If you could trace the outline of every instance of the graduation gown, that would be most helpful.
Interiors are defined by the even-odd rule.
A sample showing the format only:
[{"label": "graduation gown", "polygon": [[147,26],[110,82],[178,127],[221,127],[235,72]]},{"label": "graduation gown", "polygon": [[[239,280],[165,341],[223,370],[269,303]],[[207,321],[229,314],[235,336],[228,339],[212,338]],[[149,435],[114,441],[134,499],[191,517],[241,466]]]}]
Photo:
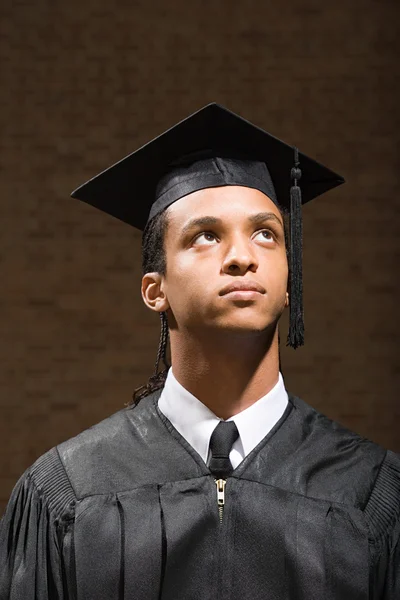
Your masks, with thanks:
[{"label": "graduation gown", "polygon": [[157,407],[161,389],[141,400],[137,407],[124,409],[44,454],[23,474],[15,486],[0,525],[0,600],[267,600],[400,600],[400,456],[338,425],[289,392],[288,408],[274,427],[227,478],[222,519],[217,504],[217,487],[214,477],[202,459]]}]

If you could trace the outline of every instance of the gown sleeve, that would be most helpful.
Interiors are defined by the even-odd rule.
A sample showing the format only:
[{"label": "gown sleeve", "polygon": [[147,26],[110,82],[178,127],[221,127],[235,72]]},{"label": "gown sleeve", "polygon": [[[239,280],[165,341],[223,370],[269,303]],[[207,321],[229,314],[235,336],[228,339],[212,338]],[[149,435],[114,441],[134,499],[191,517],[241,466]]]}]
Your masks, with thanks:
[{"label": "gown sleeve", "polygon": [[400,455],[388,451],[382,464],[373,490],[364,512],[369,523],[371,556],[371,579],[373,587],[373,592],[371,596],[374,600],[400,600]]},{"label": "gown sleeve", "polygon": [[5,512],[0,521],[0,600],[65,600],[69,598],[62,553],[63,536],[71,516],[70,511],[74,504],[69,482],[66,489],[65,482],[66,475],[55,448],[41,457],[20,477],[12,492]]}]

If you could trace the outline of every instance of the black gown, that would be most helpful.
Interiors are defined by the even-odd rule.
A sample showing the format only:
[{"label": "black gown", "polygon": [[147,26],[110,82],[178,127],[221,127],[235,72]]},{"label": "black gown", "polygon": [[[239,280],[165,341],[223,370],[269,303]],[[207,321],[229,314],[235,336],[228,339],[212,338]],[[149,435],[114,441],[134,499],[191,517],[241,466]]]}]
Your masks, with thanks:
[{"label": "black gown", "polygon": [[222,521],[217,504],[217,486],[208,466],[157,407],[160,390],[141,400],[136,408],[124,408],[98,424],[43,454],[18,480],[0,524],[0,600],[125,600],[400,600],[400,456],[338,425],[290,393],[288,408],[275,426],[227,478]]}]

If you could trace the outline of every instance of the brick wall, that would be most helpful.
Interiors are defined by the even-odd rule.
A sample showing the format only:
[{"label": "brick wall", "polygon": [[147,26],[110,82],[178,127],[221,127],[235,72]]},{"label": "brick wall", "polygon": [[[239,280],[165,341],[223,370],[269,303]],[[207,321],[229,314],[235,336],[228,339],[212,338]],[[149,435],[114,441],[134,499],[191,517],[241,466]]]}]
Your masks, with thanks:
[{"label": "brick wall", "polygon": [[[400,450],[399,417],[399,321],[397,307],[400,248],[399,240],[398,151],[399,111],[397,2],[389,1],[291,2],[291,9],[276,2],[247,1],[135,2],[15,0],[0,6],[0,181],[2,234],[0,240],[1,307],[0,320],[0,513],[19,475],[44,451],[123,407],[136,387],[145,382],[152,371],[159,335],[159,318],[144,307],[140,295],[140,233],[68,196],[76,186],[210,101],[218,101],[344,175],[348,183],[306,206],[304,213],[304,269],[306,346],[296,351],[282,347],[283,370],[287,388],[326,414],[391,449]],[[281,331],[286,340],[286,321]]]}]

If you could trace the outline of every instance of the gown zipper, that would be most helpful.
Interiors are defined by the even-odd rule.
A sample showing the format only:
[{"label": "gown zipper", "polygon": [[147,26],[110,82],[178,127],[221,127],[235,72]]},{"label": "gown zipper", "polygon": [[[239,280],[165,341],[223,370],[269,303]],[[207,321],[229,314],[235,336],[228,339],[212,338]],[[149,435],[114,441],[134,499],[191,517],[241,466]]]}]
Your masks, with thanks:
[{"label": "gown zipper", "polygon": [[225,490],[226,480],[224,479],[215,479],[216,484],[217,488],[217,502],[219,514],[220,523],[222,524],[223,514],[225,502]]}]

